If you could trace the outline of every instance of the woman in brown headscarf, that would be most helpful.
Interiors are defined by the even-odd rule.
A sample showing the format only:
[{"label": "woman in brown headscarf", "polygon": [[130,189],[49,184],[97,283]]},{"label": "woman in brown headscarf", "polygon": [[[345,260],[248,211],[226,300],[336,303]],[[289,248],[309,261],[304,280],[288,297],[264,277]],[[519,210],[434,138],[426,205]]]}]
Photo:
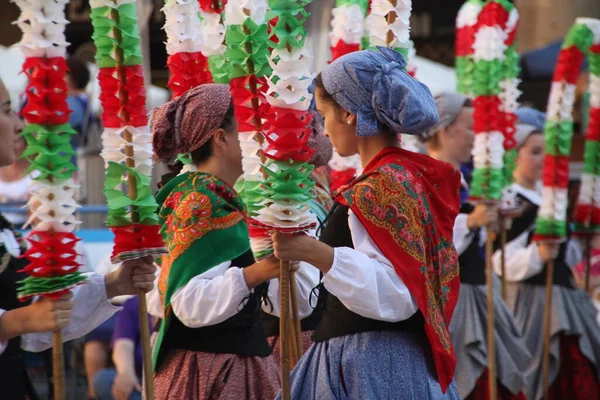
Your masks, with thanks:
[{"label": "woman in brown headscarf", "polygon": [[190,153],[196,171],[184,173],[169,181],[157,194],[163,237],[170,254],[162,258],[157,290],[150,295],[149,306],[154,309],[160,297],[161,325],[154,351],[156,399],[273,399],[280,387],[278,368],[265,337],[260,318],[260,301],[266,281],[279,275],[279,263],[270,258],[255,264],[251,253],[243,203],[232,186],[242,173],[242,156],[229,88],[225,85],[210,84],[199,86],[154,111],[152,118],[155,152],[162,161],[169,161],[180,153]]}]

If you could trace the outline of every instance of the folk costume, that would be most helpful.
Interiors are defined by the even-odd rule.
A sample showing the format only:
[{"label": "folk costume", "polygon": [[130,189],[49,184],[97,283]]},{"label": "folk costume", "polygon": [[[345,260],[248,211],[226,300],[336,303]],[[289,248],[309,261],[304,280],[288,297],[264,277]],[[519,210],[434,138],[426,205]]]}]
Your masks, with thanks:
[{"label": "folk costume", "polygon": [[[200,172],[186,172],[169,181],[158,193],[159,216],[163,225],[162,232],[169,254],[160,260],[161,268],[157,290],[150,294],[150,304],[156,304],[156,295],[160,298],[162,321],[154,349],[156,399],[265,399],[274,397],[280,386],[277,363],[273,359],[262,326],[260,300],[265,289],[264,283],[249,291],[242,269],[255,263],[250,249],[244,204],[235,190],[216,176]],[[162,159],[175,155],[183,150],[192,152],[208,142],[220,127],[232,104],[228,86],[211,84],[198,86],[156,110],[153,115],[154,145]],[[166,137],[178,144],[172,147]]]},{"label": "folk costume", "polygon": [[[455,378],[459,393],[463,399],[489,399],[487,340],[487,301],[484,246],[486,239],[486,228],[469,230],[466,220],[475,207],[468,200],[468,185],[463,177],[461,183],[461,203],[460,212],[454,223],[453,241],[459,257],[461,290],[450,326],[450,333],[457,359],[457,365]],[[524,399],[525,382],[525,373],[529,365],[530,356],[520,332],[515,323],[511,312],[501,297],[499,280],[496,280],[494,294],[495,316],[495,340],[497,351],[496,360],[498,399]],[[440,122],[421,137],[427,140],[455,122],[467,101],[466,97],[455,93],[445,92],[435,96]]]},{"label": "folk costume", "polygon": [[[572,239],[560,245],[559,257],[555,260],[552,294],[552,324],[550,349],[551,353],[549,378],[550,386],[550,398],[588,399],[600,397],[600,328],[596,321],[596,310],[588,294],[575,286],[571,270],[582,258],[583,251],[579,242]],[[526,207],[524,213],[513,221],[512,227],[507,234],[506,255],[506,278],[509,286],[515,320],[525,339],[527,347],[532,355],[531,363],[527,372],[527,399],[538,400],[543,397],[542,378],[543,340],[545,297],[546,268],[540,257],[537,244],[531,241],[535,226],[535,222],[541,199],[540,191],[525,188],[515,183],[511,186],[510,190],[516,191],[519,201]],[[516,137],[521,146],[533,131],[543,132],[543,122],[537,123],[531,118],[529,110],[525,115],[517,113],[520,119],[533,125],[529,128],[520,127],[520,133]],[[495,272],[501,274],[500,254],[498,250],[493,257]]]},{"label": "folk costume", "polygon": [[[0,383],[3,387],[2,398],[20,400],[28,397],[32,400],[36,398],[24,364],[23,351],[40,352],[52,347],[52,332],[45,333],[29,333],[14,338],[6,342],[0,342]],[[112,305],[107,299],[103,276],[93,273],[88,276],[87,282],[73,290],[74,294],[72,315],[68,324],[62,331],[64,342],[86,335],[109,318],[121,308]],[[17,297],[17,283],[28,276],[23,270],[29,262],[21,256],[26,249],[26,243],[6,219],[0,214],[0,319],[4,312],[29,305],[29,302],[20,302]]]},{"label": "folk costume", "polygon": [[[406,398],[459,399],[453,379],[455,360],[447,326],[457,299],[459,287],[457,257],[451,242],[452,227],[458,208],[459,174],[446,164],[399,148],[385,148],[365,167],[362,175],[340,190],[321,239],[334,248],[334,263],[322,280],[326,296],[324,315],[313,336],[314,343],[291,374],[293,399],[397,398],[399,393]],[[380,52],[366,51],[352,53],[338,59],[324,69],[321,76],[325,89],[340,106],[357,115],[357,136],[374,136],[388,131],[418,133],[437,123],[437,113],[429,90],[403,71],[404,58],[392,50],[381,48]]]}]

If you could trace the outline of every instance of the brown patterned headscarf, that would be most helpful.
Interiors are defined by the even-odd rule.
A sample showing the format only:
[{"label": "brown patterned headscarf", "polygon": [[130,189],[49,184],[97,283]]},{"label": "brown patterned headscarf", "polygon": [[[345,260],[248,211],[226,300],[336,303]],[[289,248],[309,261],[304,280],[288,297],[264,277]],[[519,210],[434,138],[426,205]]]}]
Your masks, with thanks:
[{"label": "brown patterned headscarf", "polygon": [[232,101],[228,85],[220,84],[204,84],[189,90],[179,97],[153,110],[151,121],[154,151],[161,160],[169,160],[181,153],[188,153],[198,149],[210,140],[217,130],[221,127],[231,105]]}]

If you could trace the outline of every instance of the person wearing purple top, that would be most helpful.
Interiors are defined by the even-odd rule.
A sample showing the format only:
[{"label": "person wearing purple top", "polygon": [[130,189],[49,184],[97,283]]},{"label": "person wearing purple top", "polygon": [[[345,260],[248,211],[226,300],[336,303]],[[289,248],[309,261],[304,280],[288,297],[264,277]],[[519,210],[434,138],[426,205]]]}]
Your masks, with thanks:
[{"label": "person wearing purple top", "polygon": [[141,394],[142,388],[141,384],[143,363],[142,362],[142,348],[137,297],[133,297],[125,302],[122,310],[117,316],[112,340],[113,360],[116,368],[104,369],[98,372],[94,379],[94,390],[99,400],[137,400],[142,398]]}]

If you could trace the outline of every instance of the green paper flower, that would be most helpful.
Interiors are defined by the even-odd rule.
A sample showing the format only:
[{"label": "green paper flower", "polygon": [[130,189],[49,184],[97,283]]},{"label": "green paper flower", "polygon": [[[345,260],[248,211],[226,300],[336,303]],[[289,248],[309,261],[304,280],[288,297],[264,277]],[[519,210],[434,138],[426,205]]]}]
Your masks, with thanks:
[{"label": "green paper flower", "polygon": [[230,68],[229,64],[225,55],[213,55],[208,58],[208,62],[210,71],[213,78],[214,83],[229,84],[230,78]]},{"label": "green paper flower", "polygon": [[587,140],[585,144],[584,151],[584,172],[593,175],[600,175],[600,142],[597,141]]},{"label": "green paper flower", "polygon": [[[125,4],[118,7],[116,11],[118,20],[114,20],[110,18],[112,8],[108,7],[103,7],[93,8],[91,12],[92,24],[95,28],[92,37],[97,48],[96,57],[99,68],[110,68],[118,65],[114,55],[118,51],[122,51],[123,60],[122,64],[127,66],[138,65],[142,64],[142,58],[140,44],[139,30],[137,22],[137,13],[135,4]],[[121,37],[119,42],[114,35],[117,29]]]},{"label": "green paper flower", "polygon": [[497,95],[501,92],[500,83],[504,78],[504,70],[502,62],[499,60],[486,61],[486,60],[475,61],[473,73],[473,92],[475,96],[486,96]]},{"label": "green paper flower", "polygon": [[591,53],[591,51],[588,55],[589,71],[592,75],[599,76],[600,76],[600,53]]},{"label": "green paper flower", "polygon": [[275,36],[279,41],[276,43],[272,41],[270,43],[271,47],[281,49],[289,47],[298,48],[304,47],[304,44],[307,32],[303,25],[309,14],[303,8],[291,11],[285,11],[273,10],[273,17],[277,17],[277,24],[272,28],[271,37]]},{"label": "green paper flower", "polygon": [[336,2],[335,7],[339,7],[345,5],[351,6],[356,4],[360,7],[362,11],[366,14],[368,10],[369,1],[367,0],[336,0]]},{"label": "green paper flower", "polygon": [[505,52],[504,69],[504,74],[505,78],[511,78],[513,79],[518,77],[520,73],[520,66],[519,64],[520,56],[516,48],[516,44],[507,48]]},{"label": "green paper flower", "polygon": [[[268,5],[271,10],[269,11],[274,12],[282,10],[297,10],[302,9],[313,0],[268,0]],[[267,18],[270,19],[272,18]]]},{"label": "green paper flower", "polygon": [[85,275],[80,272],[74,272],[67,275],[52,277],[38,277],[30,276],[18,282],[19,286],[17,290],[17,295],[19,298],[30,297],[38,295],[47,294],[64,290],[74,287],[87,279],[86,275]]},{"label": "green paper flower", "polygon": [[573,127],[573,121],[558,122],[547,120],[545,124],[545,133],[544,137],[545,141],[545,152],[550,155],[557,156],[569,156],[571,150]]},{"label": "green paper flower", "polygon": [[[264,183],[265,188],[264,197],[273,200],[286,200],[302,202],[306,202],[312,198],[310,191],[316,183],[310,179],[310,174],[315,167],[304,163],[300,164],[295,163],[293,164],[281,162],[274,162],[262,168],[267,176]],[[274,169],[275,164],[277,167],[277,173]]]},{"label": "green paper flower", "polygon": [[589,52],[589,48],[593,45],[594,36],[593,32],[584,24],[574,24],[569,30],[565,39],[561,47],[562,49],[566,49],[572,46],[576,46],[582,53],[586,54]]},{"label": "green paper flower", "polygon": [[513,182],[513,173],[516,166],[516,159],[518,153],[516,149],[507,150],[504,155],[504,186],[507,186]]},{"label": "green paper flower", "polygon": [[466,57],[462,56],[460,57],[456,57],[457,88],[457,92],[467,95],[471,95],[473,92],[473,72],[475,69],[475,61],[470,57]]},{"label": "green paper flower", "polygon": [[540,235],[558,237],[565,237],[567,233],[567,225],[566,221],[560,221],[552,219],[546,219],[538,217],[536,221],[536,226],[535,233]]}]

